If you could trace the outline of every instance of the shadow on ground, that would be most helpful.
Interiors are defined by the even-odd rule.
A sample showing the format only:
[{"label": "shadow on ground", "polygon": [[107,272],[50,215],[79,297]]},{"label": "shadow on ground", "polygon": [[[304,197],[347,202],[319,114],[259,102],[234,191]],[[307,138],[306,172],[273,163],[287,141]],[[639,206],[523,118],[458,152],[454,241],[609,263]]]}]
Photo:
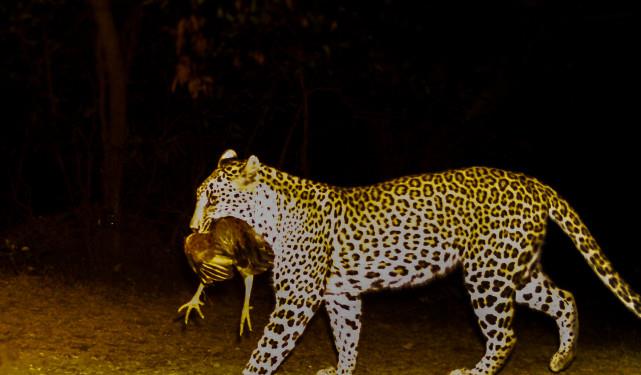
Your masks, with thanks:
[{"label": "shadow on ground", "polygon": [[[175,309],[190,298],[193,291],[190,286],[178,287],[174,290],[135,287],[124,288],[94,282],[74,283],[57,281],[39,276],[0,276],[0,374],[239,374],[259,338],[273,303],[266,278],[260,279],[253,297],[254,332],[242,338],[238,337],[241,300],[241,284],[233,281],[209,290],[204,320],[194,319],[186,328]],[[417,291],[368,296],[364,305],[364,326],[356,375],[375,374],[446,374],[454,368],[473,365],[481,356],[483,348],[462,288],[452,287],[449,282],[439,281]],[[566,374],[641,374],[641,323],[630,314],[583,311],[579,300],[582,327],[578,356]],[[516,326],[520,341],[502,375],[548,374],[547,364],[557,345],[556,331],[552,322],[537,314],[519,309]],[[278,374],[314,374],[319,369],[334,364],[335,358],[325,314],[321,312],[313,321],[294,352],[281,368]]]}]

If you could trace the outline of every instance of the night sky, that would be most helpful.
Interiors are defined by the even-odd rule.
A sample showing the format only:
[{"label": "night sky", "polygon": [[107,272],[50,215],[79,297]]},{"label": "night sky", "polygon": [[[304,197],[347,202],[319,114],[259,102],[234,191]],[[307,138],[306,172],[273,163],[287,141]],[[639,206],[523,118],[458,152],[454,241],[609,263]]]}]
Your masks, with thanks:
[{"label": "night sky", "polygon": [[[105,14],[114,27],[117,53],[112,66],[109,34],[96,22],[94,2],[52,1],[18,1],[0,4],[0,81],[4,92],[0,168],[0,238],[14,238],[30,246],[30,256],[20,255],[12,266],[0,257],[6,271],[61,274],[71,278],[90,278],[115,273],[187,283],[194,278],[186,264],[181,246],[193,208],[195,187],[211,172],[223,150],[234,147],[243,158],[255,153],[261,161],[297,175],[339,185],[367,184],[398,176],[479,165],[510,169],[536,177],[553,187],[575,207],[613,263],[636,290],[641,290],[641,251],[637,241],[639,202],[638,168],[639,84],[639,17],[625,2],[520,0],[488,2],[470,1],[255,1],[111,1]],[[543,262],[555,280],[580,295],[595,295],[611,308],[620,308],[558,229],[550,229]],[[113,112],[118,103],[125,106],[123,117]],[[119,125],[125,131],[120,139],[116,134]],[[121,184],[113,184],[120,172]]]}]

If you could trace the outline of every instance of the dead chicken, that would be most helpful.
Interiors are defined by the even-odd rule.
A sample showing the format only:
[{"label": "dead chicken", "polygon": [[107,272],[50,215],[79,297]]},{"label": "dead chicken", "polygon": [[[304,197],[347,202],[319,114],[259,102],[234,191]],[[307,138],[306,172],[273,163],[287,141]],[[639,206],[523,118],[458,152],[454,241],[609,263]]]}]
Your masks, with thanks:
[{"label": "dead chicken", "polygon": [[225,217],[214,221],[210,221],[202,233],[193,233],[185,239],[184,250],[191,267],[200,279],[200,285],[191,300],[179,308],[178,313],[185,309],[185,324],[188,324],[189,316],[192,310],[196,310],[202,319],[204,316],[200,308],[203,304],[200,298],[205,286],[209,285],[214,282],[227,280],[233,278],[233,268],[237,269],[244,279],[245,289],[245,295],[240,324],[240,335],[242,336],[246,321],[249,330],[252,330],[249,312],[251,308],[249,304],[254,275],[262,273],[273,265],[274,254],[271,248],[260,235],[255,232],[252,227],[242,220],[231,217]]}]

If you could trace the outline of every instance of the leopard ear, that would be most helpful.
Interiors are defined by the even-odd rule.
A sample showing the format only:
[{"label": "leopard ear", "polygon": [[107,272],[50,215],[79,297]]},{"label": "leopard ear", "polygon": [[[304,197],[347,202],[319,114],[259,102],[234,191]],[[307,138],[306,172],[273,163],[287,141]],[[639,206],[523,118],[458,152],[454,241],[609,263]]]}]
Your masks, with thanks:
[{"label": "leopard ear", "polygon": [[260,161],[256,156],[252,155],[248,159],[241,171],[239,181],[242,189],[253,189],[257,185],[258,181],[257,175],[260,168]]},{"label": "leopard ear", "polygon": [[244,174],[249,175],[255,175],[260,167],[260,162],[258,158],[254,155],[251,155],[248,159],[244,168]]},{"label": "leopard ear", "polygon": [[232,149],[227,149],[221,156],[219,159],[218,163],[218,167],[222,166],[221,165],[225,160],[237,158],[237,153]]}]

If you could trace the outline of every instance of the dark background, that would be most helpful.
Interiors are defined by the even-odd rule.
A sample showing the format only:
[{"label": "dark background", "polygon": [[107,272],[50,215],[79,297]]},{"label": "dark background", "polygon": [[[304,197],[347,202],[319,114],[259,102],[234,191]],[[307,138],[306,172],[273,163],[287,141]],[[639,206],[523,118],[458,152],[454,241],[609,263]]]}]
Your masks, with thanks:
[{"label": "dark background", "polygon": [[[640,19],[624,1],[349,1],[98,1],[32,0],[0,3],[0,82],[4,92],[0,150],[0,272],[41,274],[68,279],[103,278],[109,282],[132,280],[181,285],[194,280],[182,253],[182,238],[188,231],[195,189],[213,168],[223,149],[235,148],[243,158],[255,153],[263,162],[309,178],[341,185],[366,184],[397,176],[482,164],[528,173],[555,187],[576,208],[616,267],[637,290],[641,290],[641,253],[638,242],[638,199],[639,41],[634,31]],[[595,307],[622,308],[607,292],[559,230],[551,228],[543,259],[553,278]],[[116,30],[116,64],[107,57],[115,51],[97,21],[98,14],[111,21]],[[113,112],[118,103],[127,105],[124,118]],[[119,130],[125,130],[121,138],[108,138]]]}]

